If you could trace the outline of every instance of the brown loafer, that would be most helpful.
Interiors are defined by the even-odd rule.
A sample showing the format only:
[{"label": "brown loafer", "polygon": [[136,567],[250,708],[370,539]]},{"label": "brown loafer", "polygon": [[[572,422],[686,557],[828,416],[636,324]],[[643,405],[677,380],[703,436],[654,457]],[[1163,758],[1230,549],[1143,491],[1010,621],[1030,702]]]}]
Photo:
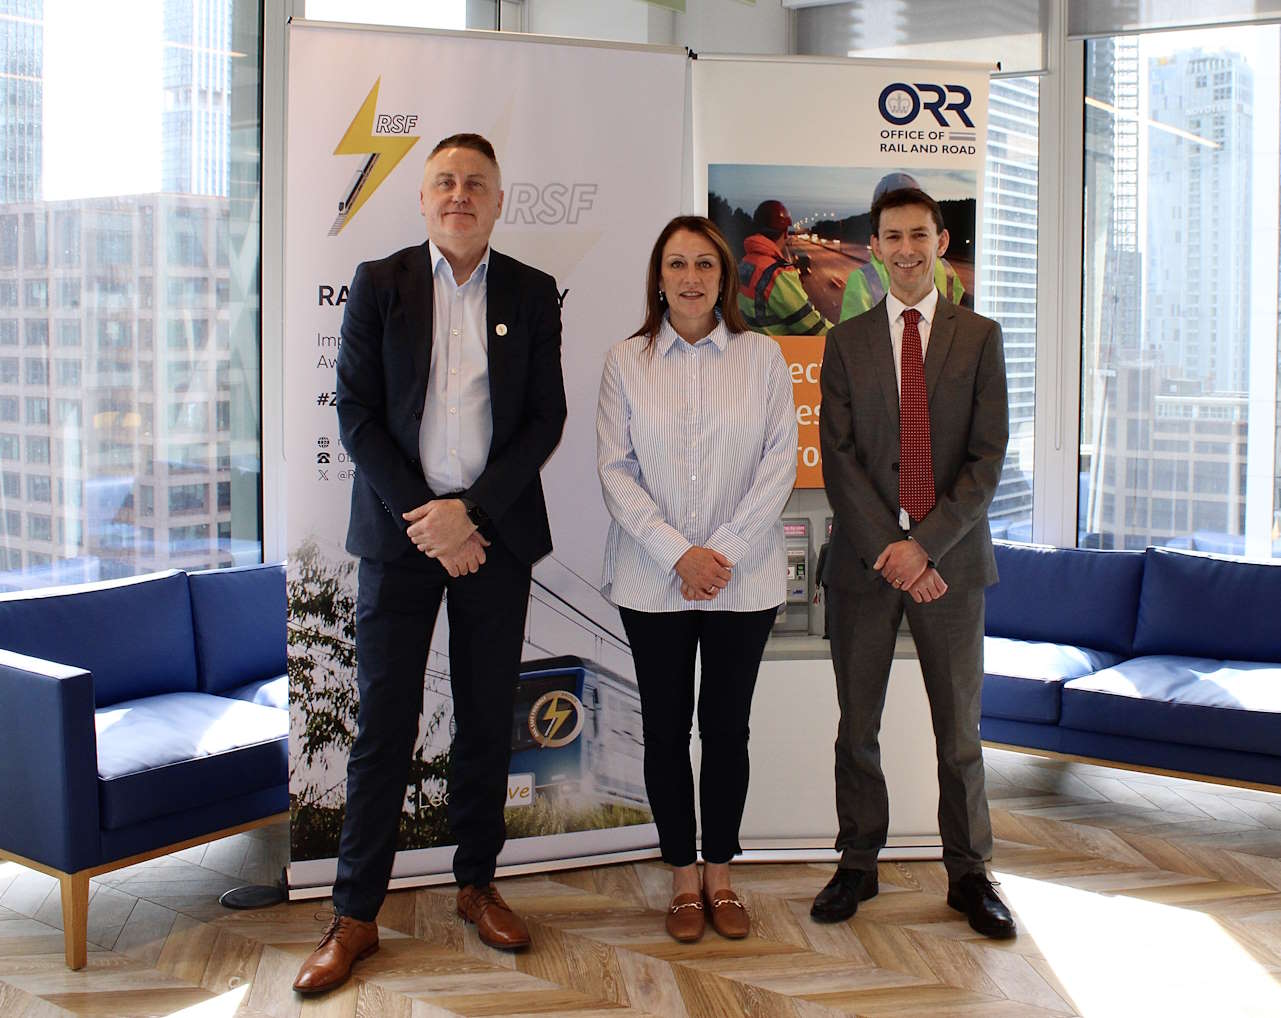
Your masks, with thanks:
[{"label": "brown loafer", "polygon": [[316,993],[330,990],[346,981],[355,962],[374,954],[379,948],[378,926],[374,923],[335,914],[323,934],[316,948],[304,962],[293,984],[293,989],[301,993]]},{"label": "brown loafer", "polygon": [[750,917],[745,907],[733,890],[725,889],[712,893],[704,892],[704,898],[712,926],[721,936],[731,939],[741,939],[749,934],[751,926]]},{"label": "brown loafer", "polygon": [[457,895],[457,911],[466,921],[474,923],[481,941],[491,947],[502,949],[517,949],[530,945],[530,935],[525,923],[509,908],[492,883],[485,887],[466,886],[460,889]]},{"label": "brown loafer", "polygon": [[703,935],[705,928],[705,912],[701,895],[694,893],[685,893],[674,896],[670,904],[665,924],[668,934],[678,942],[687,943],[698,941]]}]

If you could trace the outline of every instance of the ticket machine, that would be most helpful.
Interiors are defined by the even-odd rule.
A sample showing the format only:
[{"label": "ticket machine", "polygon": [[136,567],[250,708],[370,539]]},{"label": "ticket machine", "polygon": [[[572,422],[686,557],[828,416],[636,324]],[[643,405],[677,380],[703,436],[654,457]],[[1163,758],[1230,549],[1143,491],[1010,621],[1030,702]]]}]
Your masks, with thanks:
[{"label": "ticket machine", "polygon": [[811,594],[810,527],[808,518],[783,518],[783,523],[787,557],[787,590],[785,602],[780,607],[774,626],[774,633],[788,633],[807,634],[809,629],[809,599]]}]

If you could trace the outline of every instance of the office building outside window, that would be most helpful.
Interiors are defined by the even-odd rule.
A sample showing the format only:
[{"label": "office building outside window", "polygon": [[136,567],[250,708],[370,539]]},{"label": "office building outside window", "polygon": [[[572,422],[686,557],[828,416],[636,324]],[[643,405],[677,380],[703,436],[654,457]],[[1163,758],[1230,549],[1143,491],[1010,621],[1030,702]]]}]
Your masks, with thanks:
[{"label": "office building outside window", "polygon": [[1261,26],[1095,39],[1086,43],[1086,173],[1079,544],[1086,547],[1137,548],[1155,545],[1265,557],[1281,554],[1281,522],[1277,499],[1278,56],[1281,26]]},{"label": "office building outside window", "polygon": [[[140,0],[125,18],[90,0],[60,2],[10,2],[0,24],[5,67],[22,67],[22,76],[0,78],[4,189],[0,196],[0,456],[6,467],[0,494],[0,590],[123,576],[169,567],[202,568],[261,561],[259,258],[261,16],[257,0]],[[110,136],[97,126],[110,108]]]}]

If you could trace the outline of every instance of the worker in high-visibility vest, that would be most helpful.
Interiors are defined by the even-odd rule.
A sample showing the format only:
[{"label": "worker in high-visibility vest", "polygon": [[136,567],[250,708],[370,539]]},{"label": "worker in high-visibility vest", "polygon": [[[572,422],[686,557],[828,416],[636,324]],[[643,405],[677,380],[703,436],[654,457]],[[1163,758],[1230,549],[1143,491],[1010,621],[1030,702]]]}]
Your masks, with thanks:
[{"label": "worker in high-visibility vest", "polygon": [[766,200],[759,205],[753,217],[755,232],[744,239],[745,254],[739,265],[739,307],[752,329],[771,335],[823,335],[832,325],[812,304],[803,286],[800,271],[786,253],[786,235],[793,222],[786,207],[778,200]]},{"label": "worker in high-visibility vest", "polygon": [[[844,289],[839,320],[843,321],[867,311],[882,300],[888,288],[889,280],[888,270],[882,261],[869,251],[869,261],[849,274]],[[954,267],[943,258],[937,258],[934,268],[935,284],[941,295],[952,303],[960,305],[966,295],[964,287]],[[907,188],[921,189],[914,177],[902,172],[894,172],[883,177],[874,188],[873,203],[889,191]]]}]

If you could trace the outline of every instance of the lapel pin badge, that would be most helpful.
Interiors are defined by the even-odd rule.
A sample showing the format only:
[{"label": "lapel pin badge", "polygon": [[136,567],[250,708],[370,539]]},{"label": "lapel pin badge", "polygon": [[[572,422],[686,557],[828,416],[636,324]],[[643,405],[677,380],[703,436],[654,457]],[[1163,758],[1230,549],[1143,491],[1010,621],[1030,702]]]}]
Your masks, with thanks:
[{"label": "lapel pin badge", "polygon": [[506,324],[500,323],[495,326],[495,332],[497,336],[502,337],[506,335],[508,330]]}]

